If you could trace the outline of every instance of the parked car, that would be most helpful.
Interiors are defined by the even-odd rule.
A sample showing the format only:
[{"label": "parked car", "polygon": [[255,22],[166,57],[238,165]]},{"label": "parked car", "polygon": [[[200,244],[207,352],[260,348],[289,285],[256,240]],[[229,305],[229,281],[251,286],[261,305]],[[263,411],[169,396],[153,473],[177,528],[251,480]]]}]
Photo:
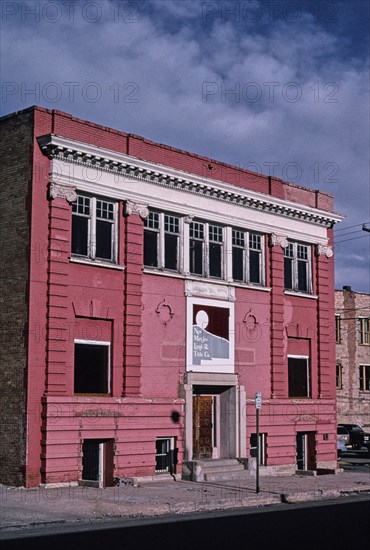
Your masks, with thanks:
[{"label": "parked car", "polygon": [[337,428],[337,441],[343,443],[346,447],[349,443],[350,439],[350,435],[348,430],[341,425],[338,425]]},{"label": "parked car", "polygon": [[339,424],[337,428],[337,439],[343,442],[347,447],[356,450],[360,450],[363,446],[367,447],[369,454],[370,452],[370,434],[365,432],[361,427],[355,424]]}]

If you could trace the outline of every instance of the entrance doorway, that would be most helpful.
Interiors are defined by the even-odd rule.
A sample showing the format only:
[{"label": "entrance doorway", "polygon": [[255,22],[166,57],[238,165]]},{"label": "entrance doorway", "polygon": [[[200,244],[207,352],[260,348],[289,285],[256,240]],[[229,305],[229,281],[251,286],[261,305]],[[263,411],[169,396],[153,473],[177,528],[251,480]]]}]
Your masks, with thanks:
[{"label": "entrance doorway", "polygon": [[185,451],[184,462],[190,462],[195,460],[226,459],[232,459],[246,456],[246,424],[243,415],[245,408],[246,401],[244,388],[238,384],[238,376],[233,374],[189,372],[186,376],[184,385],[185,395]]},{"label": "entrance doorway", "polygon": [[84,439],[82,446],[82,481],[89,485],[101,487],[114,486],[113,473],[113,440],[104,440]]},{"label": "entrance doorway", "polygon": [[316,455],[315,436],[315,432],[297,432],[296,439],[296,461],[298,470],[316,470]]},{"label": "entrance doorway", "polygon": [[235,387],[215,386],[195,386],[192,401],[192,459],[199,460],[204,459],[233,458],[237,457],[236,448],[237,420],[236,390]]}]

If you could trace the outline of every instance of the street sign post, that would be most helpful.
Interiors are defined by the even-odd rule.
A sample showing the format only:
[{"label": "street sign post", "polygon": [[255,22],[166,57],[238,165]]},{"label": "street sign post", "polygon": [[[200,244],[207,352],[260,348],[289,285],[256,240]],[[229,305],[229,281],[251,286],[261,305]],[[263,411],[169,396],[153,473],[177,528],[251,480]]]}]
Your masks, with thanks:
[{"label": "street sign post", "polygon": [[256,491],[257,495],[260,491],[259,480],[259,470],[260,452],[260,448],[259,425],[259,411],[262,405],[262,397],[261,392],[256,392],[255,400],[256,414],[256,437],[257,441],[256,460]]}]

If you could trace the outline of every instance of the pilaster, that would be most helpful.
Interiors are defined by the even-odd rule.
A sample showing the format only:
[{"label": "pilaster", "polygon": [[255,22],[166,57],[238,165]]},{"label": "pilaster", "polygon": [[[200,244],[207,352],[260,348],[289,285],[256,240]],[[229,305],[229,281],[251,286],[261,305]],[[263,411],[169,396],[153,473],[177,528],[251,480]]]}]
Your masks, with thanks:
[{"label": "pilaster", "polygon": [[318,398],[335,398],[335,319],[334,310],[335,306],[334,301],[334,273],[333,252],[330,246],[322,246],[318,245],[316,251],[316,283],[317,293],[319,297],[317,303],[317,322],[318,382]]},{"label": "pilaster", "polygon": [[288,242],[286,236],[271,235],[270,240],[270,274],[271,296],[270,308],[271,310],[271,398],[286,398],[286,371],[287,367],[284,362],[284,254],[283,249],[287,246]]},{"label": "pilaster", "polygon": [[148,206],[127,201],[125,211],[126,218],[125,223],[125,251],[126,265],[124,299],[124,381],[123,395],[127,396],[139,396],[141,389],[141,375],[142,301],[143,255],[143,244],[144,238],[143,221],[148,215]]},{"label": "pilaster", "polygon": [[47,360],[46,393],[50,395],[67,395],[66,375],[67,367],[67,351],[68,327],[67,310],[69,258],[70,252],[71,208],[69,203],[76,199],[75,189],[71,186],[50,182],[49,187],[49,239],[48,262],[47,311]]}]

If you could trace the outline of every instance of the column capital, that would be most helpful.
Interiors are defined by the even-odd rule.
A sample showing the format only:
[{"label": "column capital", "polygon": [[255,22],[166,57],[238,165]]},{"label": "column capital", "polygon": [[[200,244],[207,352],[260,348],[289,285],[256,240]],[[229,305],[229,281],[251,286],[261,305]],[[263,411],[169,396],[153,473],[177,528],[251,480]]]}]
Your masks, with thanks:
[{"label": "column capital", "polygon": [[288,245],[288,238],[285,236],[281,235],[271,234],[270,237],[269,242],[270,246],[280,245],[282,248],[286,248]]},{"label": "column capital", "polygon": [[146,219],[148,217],[149,213],[148,205],[138,203],[130,201],[126,201],[125,208],[125,215],[128,216],[135,214],[139,215],[142,219]]},{"label": "column capital", "polygon": [[328,245],[317,244],[316,247],[316,254],[317,256],[324,255],[328,258],[331,258],[334,254],[332,246]]},{"label": "column capital", "polygon": [[74,186],[68,184],[53,182],[55,181],[49,181],[49,199],[61,198],[65,199],[70,203],[74,202],[77,197],[76,190]]}]

